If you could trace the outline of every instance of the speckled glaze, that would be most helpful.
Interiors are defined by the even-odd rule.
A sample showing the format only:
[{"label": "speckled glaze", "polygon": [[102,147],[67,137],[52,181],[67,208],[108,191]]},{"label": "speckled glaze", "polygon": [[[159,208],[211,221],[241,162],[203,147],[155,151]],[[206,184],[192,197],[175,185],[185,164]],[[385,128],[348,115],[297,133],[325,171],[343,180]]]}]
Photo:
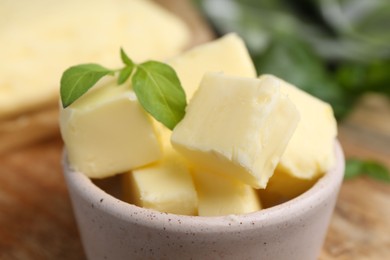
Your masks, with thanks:
[{"label": "speckled glaze", "polygon": [[344,156],[338,141],[335,146],[337,161],[336,166],[323,177],[309,190],[300,196],[283,204],[246,215],[233,215],[221,217],[195,217],[161,213],[153,210],[144,209],[119,200],[106,193],[96,186],[83,174],[73,171],[64,160],[64,171],[74,210],[85,251],[88,259],[189,259],[229,259],[306,260],[312,260],[317,258],[320,251],[335,204],[344,173]]}]

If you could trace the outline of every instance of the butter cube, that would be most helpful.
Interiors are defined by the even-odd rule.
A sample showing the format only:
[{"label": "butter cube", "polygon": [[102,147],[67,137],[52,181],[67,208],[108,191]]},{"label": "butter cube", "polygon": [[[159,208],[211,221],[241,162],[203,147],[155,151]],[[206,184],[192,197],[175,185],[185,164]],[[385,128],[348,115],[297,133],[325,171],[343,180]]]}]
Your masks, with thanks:
[{"label": "butter cube", "polygon": [[151,120],[138,102],[134,92],[127,86],[116,86],[114,81],[107,81],[95,87],[71,105],[65,109],[60,109],[60,126],[61,132],[72,167],[92,178],[101,178],[110,176],[136,168],[153,162],[161,158],[161,148]]},{"label": "butter cube", "polygon": [[167,61],[167,63],[175,69],[189,100],[197,89],[203,77],[206,72],[222,72],[227,75],[247,77],[256,77],[256,71],[247,49],[242,39],[234,33],[232,33],[214,41],[196,47],[178,56]]},{"label": "butter cube", "polygon": [[[195,47],[185,52],[178,56],[168,60],[167,63],[174,68],[186,93],[187,98],[189,101],[197,89],[205,73],[210,72],[222,72],[227,75],[256,78],[256,71],[247,49],[242,39],[234,33],[232,33],[214,41]],[[170,141],[171,131],[154,120],[154,121],[159,133],[161,142],[164,144],[165,149],[172,149]]]},{"label": "butter cube", "polygon": [[281,92],[287,95],[291,101],[295,104],[297,109],[300,113],[301,119],[277,167],[278,171],[284,172],[297,178],[306,179],[312,179],[320,176],[331,168],[334,164],[335,159],[334,154],[334,142],[337,135],[337,124],[333,114],[333,111],[330,105],[314,97],[292,85],[271,75],[264,75],[259,78],[277,81],[281,88]]},{"label": "butter cube", "polygon": [[207,171],[230,175],[235,178],[239,179],[255,188],[264,188],[272,174],[299,121],[299,115],[294,105],[288,98],[281,94],[279,87],[279,81],[269,78],[256,79],[235,77],[214,73],[205,75],[199,88],[193,97],[187,108],[186,115],[173,131],[171,139],[173,146],[184,155],[195,165]]},{"label": "butter cube", "polygon": [[261,206],[258,196],[253,188],[241,182],[227,176],[196,169],[193,174],[195,184],[198,194],[198,216],[221,216],[233,214],[244,214],[260,210]]},{"label": "butter cube", "polygon": [[125,200],[141,207],[153,209],[163,212],[185,215],[197,215],[198,200],[193,181],[185,160],[176,153],[167,153],[161,161],[132,171],[123,175],[123,179]]},{"label": "butter cube", "polygon": [[319,178],[305,179],[299,178],[292,175],[283,171],[279,171],[277,168],[268,183],[266,189],[259,190],[261,201],[264,207],[269,207],[277,205],[283,203],[296,197],[303,193],[313,186]]}]

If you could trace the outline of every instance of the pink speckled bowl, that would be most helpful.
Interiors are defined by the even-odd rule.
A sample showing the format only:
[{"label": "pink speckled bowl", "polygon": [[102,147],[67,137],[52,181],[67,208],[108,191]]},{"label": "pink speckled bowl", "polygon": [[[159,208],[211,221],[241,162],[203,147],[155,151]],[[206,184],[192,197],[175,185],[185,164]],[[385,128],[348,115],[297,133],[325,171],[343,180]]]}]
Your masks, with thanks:
[{"label": "pink speckled bowl", "polygon": [[121,201],[108,194],[94,184],[89,178],[78,172],[73,171],[65,161],[64,170],[67,183],[85,251],[88,259],[200,259],[254,259],[281,260],[286,259],[309,260],[316,259],[320,252],[337,197],[344,173],[344,156],[338,141],[335,146],[337,161],[336,166],[317,182],[311,189],[294,199],[276,206],[246,215],[234,215],[219,217],[195,217],[161,213],[153,210],[144,209]]}]

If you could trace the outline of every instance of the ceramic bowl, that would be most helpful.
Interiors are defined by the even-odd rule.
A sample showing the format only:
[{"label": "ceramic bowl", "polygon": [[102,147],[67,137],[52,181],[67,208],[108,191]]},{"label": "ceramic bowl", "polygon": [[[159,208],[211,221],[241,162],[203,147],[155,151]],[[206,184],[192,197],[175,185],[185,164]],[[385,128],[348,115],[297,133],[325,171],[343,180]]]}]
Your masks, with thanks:
[{"label": "ceramic bowl", "polygon": [[340,144],[336,141],[335,150],[337,159],[335,167],[318,180],[314,186],[299,196],[285,203],[253,213],[242,215],[231,215],[219,217],[203,217],[185,216],[163,213],[148,209],[141,208],[124,202],[105,192],[84,175],[71,169],[64,154],[64,172],[75,215],[83,244],[88,259],[184,259],[228,259],[307,260],[312,260],[317,258],[321,250],[343,177],[344,171],[344,157]]}]

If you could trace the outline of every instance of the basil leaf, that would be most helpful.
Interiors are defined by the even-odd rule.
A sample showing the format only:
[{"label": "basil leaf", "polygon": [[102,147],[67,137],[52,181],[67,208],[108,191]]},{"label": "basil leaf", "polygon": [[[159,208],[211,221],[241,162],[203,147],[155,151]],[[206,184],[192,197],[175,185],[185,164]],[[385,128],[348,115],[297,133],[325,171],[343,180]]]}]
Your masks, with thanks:
[{"label": "basil leaf", "polygon": [[376,162],[371,161],[367,161],[364,166],[364,170],[366,175],[370,177],[381,181],[390,182],[390,173],[388,169],[384,166]]},{"label": "basil leaf", "polygon": [[121,70],[119,75],[117,83],[119,84],[117,85],[120,85],[126,82],[127,80],[131,75],[133,71],[134,67],[134,65],[131,65],[127,66]]},{"label": "basil leaf", "polygon": [[364,174],[364,162],[360,160],[356,159],[348,159],[346,162],[345,172],[344,177],[346,179],[351,179],[360,175]]},{"label": "basil leaf", "polygon": [[371,178],[386,182],[390,182],[390,171],[383,165],[377,162],[373,161],[367,161],[356,159],[349,159],[346,161],[346,165],[344,178],[347,179],[351,179],[358,176],[365,175]]},{"label": "basil leaf", "polygon": [[134,63],[127,55],[123,49],[122,47],[120,50],[121,59],[123,63],[129,66],[134,67]]},{"label": "basil leaf", "polygon": [[63,74],[61,78],[60,85],[60,91],[62,104],[64,108],[68,107],[71,104],[85,93],[95,84],[103,77],[109,74],[113,74],[115,72],[97,64],[82,64],[80,65],[74,66],[67,69]]},{"label": "basil leaf", "polygon": [[132,76],[132,85],[135,92],[140,103],[146,111],[150,113],[154,118],[162,123],[167,127],[172,130],[176,125],[184,117],[186,104],[186,98],[185,93],[175,72],[170,66],[156,61],[149,61],[138,65],[136,73]]}]

